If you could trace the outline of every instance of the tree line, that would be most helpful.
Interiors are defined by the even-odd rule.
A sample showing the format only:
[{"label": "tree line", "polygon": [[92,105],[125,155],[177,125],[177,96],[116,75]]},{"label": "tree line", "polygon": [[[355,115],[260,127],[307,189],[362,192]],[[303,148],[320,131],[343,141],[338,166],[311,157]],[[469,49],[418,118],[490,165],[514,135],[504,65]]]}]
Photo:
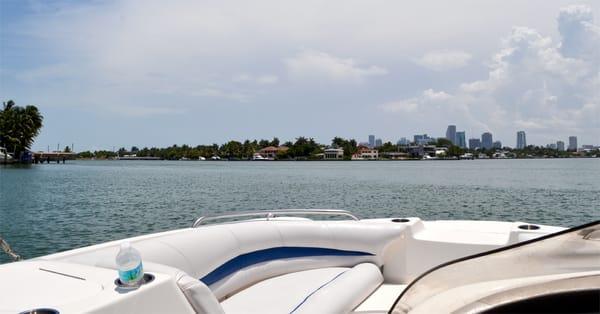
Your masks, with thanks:
[{"label": "tree line", "polygon": [[233,140],[221,145],[216,144],[191,146],[189,145],[174,145],[165,148],[149,147],[139,148],[134,146],[129,149],[122,147],[116,152],[101,150],[92,152],[88,151],[82,152],[78,154],[80,158],[93,158],[102,159],[128,155],[135,155],[139,157],[157,157],[161,159],[171,160],[175,160],[183,158],[196,159],[200,157],[209,158],[216,156],[223,158],[235,160],[237,159],[242,160],[251,159],[255,153],[261,149],[271,146],[275,147],[284,146],[288,148],[286,151],[281,151],[277,156],[278,159],[311,159],[323,151],[324,146],[316,142],[313,138],[299,137],[293,142],[289,141],[282,143],[276,136],[271,140],[262,139],[260,140],[246,140],[242,142]]},{"label": "tree line", "polygon": [[[263,148],[271,146],[277,147],[284,146],[289,149],[277,152],[276,160],[313,160],[322,159],[322,153],[326,147],[342,148],[344,152],[344,160],[350,160],[353,154],[358,153],[359,145],[355,139],[347,139],[340,137],[334,137],[329,145],[317,143],[314,139],[300,136],[293,141],[281,142],[276,136],[271,140],[246,140],[242,142],[232,140],[224,144],[200,145],[195,146],[185,145],[174,145],[164,148],[139,148],[134,146],[129,149],[122,147],[116,152],[104,150],[82,152],[78,154],[80,158],[92,158],[103,159],[114,158],[118,156],[135,155],[139,157],[155,157],[167,160],[176,160],[184,158],[195,159],[202,157],[209,159],[214,156],[231,160],[250,160],[254,154]],[[474,150],[458,147],[446,138],[440,138],[430,144],[432,145],[446,148],[446,157],[458,157],[466,153],[481,154],[491,156],[498,151],[507,151],[517,158],[539,157],[543,156],[556,158],[569,157],[571,153],[543,147],[531,145],[519,150],[506,147],[499,149],[480,149]],[[399,152],[408,152],[410,148],[406,145],[400,145],[386,142],[377,148],[379,155],[385,158],[386,153]]]}]

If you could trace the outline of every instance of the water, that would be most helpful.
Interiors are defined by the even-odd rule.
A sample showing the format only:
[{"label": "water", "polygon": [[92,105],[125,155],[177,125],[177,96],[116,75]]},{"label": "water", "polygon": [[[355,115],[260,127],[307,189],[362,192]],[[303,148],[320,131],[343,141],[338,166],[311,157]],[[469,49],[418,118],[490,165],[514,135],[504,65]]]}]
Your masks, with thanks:
[{"label": "water", "polygon": [[[548,160],[404,161],[356,162],[241,162],[177,161],[70,161],[65,164],[34,165],[28,168],[0,167],[0,235],[8,241],[16,252],[27,258],[120,238],[190,226],[194,219],[201,214],[239,210],[289,208],[337,208],[351,210],[362,217],[417,216],[426,219],[460,219],[524,221],[553,225],[574,226],[600,218],[600,159],[554,159]],[[0,262],[7,262],[7,256],[0,253]]]}]

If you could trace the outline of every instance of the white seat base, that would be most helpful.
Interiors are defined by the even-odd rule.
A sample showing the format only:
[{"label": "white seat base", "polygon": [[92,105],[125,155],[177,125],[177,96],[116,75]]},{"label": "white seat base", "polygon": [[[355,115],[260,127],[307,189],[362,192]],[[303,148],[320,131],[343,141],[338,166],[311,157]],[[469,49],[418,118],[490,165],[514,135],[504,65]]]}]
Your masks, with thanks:
[{"label": "white seat base", "polygon": [[241,291],[220,303],[226,313],[303,313],[318,312],[323,313],[348,312],[358,305],[380,285],[383,280],[380,270],[374,264],[364,263],[351,268],[343,267],[328,267],[291,273],[279,276],[262,281]]},{"label": "white seat base", "polygon": [[391,308],[393,304],[398,297],[407,286],[403,284],[383,284],[375,291],[357,307],[354,311],[355,313],[368,312],[368,313],[379,312],[387,313]]}]

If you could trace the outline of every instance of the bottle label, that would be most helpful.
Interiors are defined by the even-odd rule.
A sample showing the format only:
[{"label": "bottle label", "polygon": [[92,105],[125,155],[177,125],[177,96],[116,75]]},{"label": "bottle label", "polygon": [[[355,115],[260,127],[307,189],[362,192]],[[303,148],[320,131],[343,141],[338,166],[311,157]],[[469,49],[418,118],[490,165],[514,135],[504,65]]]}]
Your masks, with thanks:
[{"label": "bottle label", "polygon": [[143,271],[142,262],[140,262],[135,268],[128,270],[124,270],[126,271],[120,270],[118,271],[120,280],[123,284],[131,284],[135,283],[140,280],[143,275]]}]

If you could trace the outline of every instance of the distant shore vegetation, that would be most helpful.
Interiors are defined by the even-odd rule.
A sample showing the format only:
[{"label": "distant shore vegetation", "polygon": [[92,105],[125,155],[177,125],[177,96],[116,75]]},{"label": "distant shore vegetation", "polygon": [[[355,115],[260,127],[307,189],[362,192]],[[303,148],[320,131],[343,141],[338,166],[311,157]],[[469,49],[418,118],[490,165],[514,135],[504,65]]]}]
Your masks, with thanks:
[{"label": "distant shore vegetation", "polygon": [[43,125],[43,116],[35,105],[17,106],[13,100],[4,101],[0,113],[0,147],[4,148],[15,157],[19,158],[22,153],[30,149],[37,134],[38,136]]},{"label": "distant shore vegetation", "polygon": [[[362,149],[368,149],[359,145],[355,139],[346,139],[339,137],[333,138],[330,144],[317,143],[313,138],[299,137],[292,141],[282,142],[276,137],[271,140],[246,140],[242,142],[232,140],[224,144],[200,145],[195,146],[185,145],[174,145],[163,148],[151,147],[139,148],[135,146],[128,149],[123,147],[115,151],[102,150],[94,151],[86,151],[78,153],[78,157],[84,159],[112,159],[125,156],[150,157],[166,160],[176,160],[185,159],[196,160],[204,158],[209,159],[215,157],[230,160],[250,160],[263,149],[286,147],[285,151],[280,149],[272,159],[279,160],[322,160],[325,149],[330,148],[338,148],[343,150],[343,160],[349,160]],[[563,151],[545,147],[531,145],[521,149],[515,149],[507,147],[490,149],[478,149],[474,150],[461,148],[443,137],[427,146],[441,148],[445,150],[444,158],[455,159],[470,154],[477,158],[486,157],[493,158],[499,153],[505,154],[507,158],[558,158],[581,157],[596,157],[599,152],[583,153]],[[422,155],[413,153],[416,145],[400,145],[387,142],[374,149],[378,152],[378,159],[422,159]]]}]

